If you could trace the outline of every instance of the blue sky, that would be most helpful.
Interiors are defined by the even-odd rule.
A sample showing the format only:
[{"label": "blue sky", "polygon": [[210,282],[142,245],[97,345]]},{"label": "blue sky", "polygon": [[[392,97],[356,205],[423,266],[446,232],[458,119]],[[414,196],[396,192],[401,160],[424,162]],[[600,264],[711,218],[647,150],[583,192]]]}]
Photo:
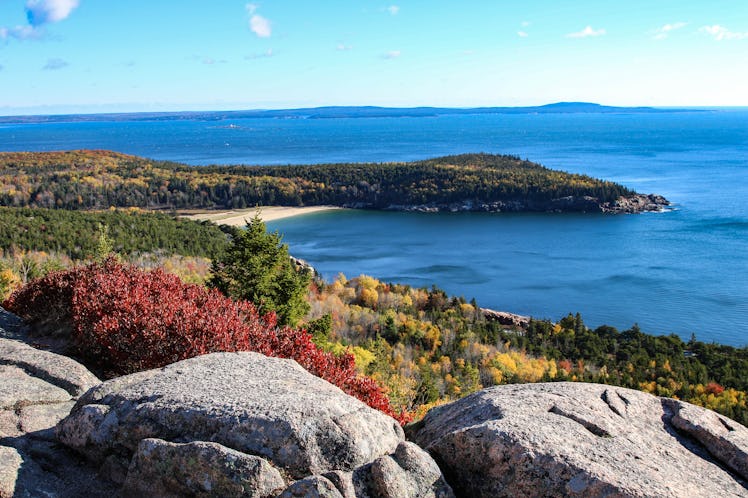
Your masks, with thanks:
[{"label": "blue sky", "polygon": [[174,110],[276,108],[330,105],[437,106],[463,107],[543,104],[558,101],[589,101],[612,105],[699,106],[748,106],[748,0],[583,0],[401,1],[337,0],[318,2],[295,0],[240,1],[226,0],[0,0],[0,114]]}]

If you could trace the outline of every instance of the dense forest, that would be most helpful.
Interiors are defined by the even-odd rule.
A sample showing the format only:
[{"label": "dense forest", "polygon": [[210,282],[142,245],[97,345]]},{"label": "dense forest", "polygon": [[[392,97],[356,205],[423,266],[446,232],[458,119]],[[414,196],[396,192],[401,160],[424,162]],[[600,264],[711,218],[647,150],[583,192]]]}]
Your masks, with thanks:
[{"label": "dense forest", "polygon": [[[106,209],[110,207],[137,207],[146,209],[219,208],[243,208],[258,205],[328,205],[380,209],[397,209],[409,206],[440,206],[445,209],[533,211],[594,210],[599,204],[613,202],[621,197],[635,195],[632,191],[620,185],[587,176],[556,171],[514,156],[479,154],[467,154],[407,163],[343,164],[268,167],[238,166],[191,167],[183,164],[151,160],[112,152],[79,150],[66,152],[32,153],[0,153],[0,206],[75,209]],[[568,202],[570,198],[586,201],[580,203]]]},{"label": "dense forest", "polygon": [[81,260],[93,254],[96,250],[102,229],[112,241],[112,250],[123,255],[154,252],[213,258],[222,253],[226,248],[232,228],[226,227],[221,228],[211,223],[176,218],[166,214],[141,212],[136,209],[91,212],[30,208],[10,208],[0,207],[0,250],[7,253],[14,250],[54,252],[63,254],[75,260]]},{"label": "dense forest", "polygon": [[748,424],[748,379],[744,374],[748,369],[748,349],[700,342],[694,338],[686,343],[676,335],[656,336],[643,333],[636,325],[622,332],[608,326],[588,329],[579,315],[568,315],[557,322],[532,320],[526,328],[505,326],[487,316],[474,301],[448,296],[438,288],[422,289],[381,282],[367,275],[348,280],[342,274],[333,283],[322,283],[314,287],[310,295],[312,321],[310,327],[319,343],[338,351],[350,346],[362,371],[386,385],[393,402],[420,417],[431,407],[495,384],[549,381],[581,381],[602,383],[642,390],[661,396],[675,397],[715,410],[744,424]]},{"label": "dense forest", "polygon": [[161,213],[145,212],[135,208],[121,210],[113,209],[97,212],[34,208],[14,208],[0,207],[0,299],[7,297],[13,289],[47,273],[96,259],[113,250],[122,259],[146,268],[163,267],[187,282],[204,284],[209,272],[210,261],[224,253],[236,229],[225,226],[219,227],[214,224],[183,219]]}]

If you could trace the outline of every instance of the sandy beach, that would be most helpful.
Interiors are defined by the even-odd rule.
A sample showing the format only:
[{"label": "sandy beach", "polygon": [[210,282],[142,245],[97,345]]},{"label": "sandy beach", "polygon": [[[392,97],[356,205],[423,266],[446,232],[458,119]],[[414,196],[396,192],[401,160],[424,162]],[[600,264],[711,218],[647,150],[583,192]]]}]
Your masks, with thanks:
[{"label": "sandy beach", "polygon": [[317,212],[333,210],[344,209],[334,206],[317,206],[299,207],[277,206],[265,206],[263,207],[256,207],[240,210],[218,211],[207,211],[195,214],[183,215],[183,217],[190,219],[211,221],[217,224],[223,224],[233,226],[244,226],[247,220],[252,219],[259,208],[260,212],[260,218],[266,222]]}]

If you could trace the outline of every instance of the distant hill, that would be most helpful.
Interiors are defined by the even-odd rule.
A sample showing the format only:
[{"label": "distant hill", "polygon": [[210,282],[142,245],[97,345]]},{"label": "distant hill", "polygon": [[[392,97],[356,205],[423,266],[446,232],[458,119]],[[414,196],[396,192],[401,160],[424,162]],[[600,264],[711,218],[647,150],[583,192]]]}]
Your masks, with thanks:
[{"label": "distant hill", "polygon": [[694,111],[690,109],[665,109],[649,107],[617,107],[584,102],[560,102],[539,106],[517,107],[486,107],[464,108],[422,107],[405,108],[366,106],[334,106],[292,109],[219,111],[118,113],[23,116],[0,116],[0,123],[84,122],[89,121],[158,121],[181,120],[199,120],[214,121],[230,119],[254,118],[299,119],[350,118],[413,117],[432,117],[446,115],[493,114],[555,114],[578,113],[665,113]]}]

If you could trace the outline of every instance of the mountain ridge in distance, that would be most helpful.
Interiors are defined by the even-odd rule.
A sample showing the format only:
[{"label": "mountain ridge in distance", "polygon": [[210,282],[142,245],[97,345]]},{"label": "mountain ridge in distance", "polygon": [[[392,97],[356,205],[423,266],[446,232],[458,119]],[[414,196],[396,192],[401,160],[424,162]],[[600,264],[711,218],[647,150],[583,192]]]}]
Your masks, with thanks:
[{"label": "mountain ridge in distance", "polygon": [[139,112],[127,113],[74,114],[52,115],[0,116],[0,123],[44,123],[67,122],[108,121],[151,121],[196,120],[216,121],[230,119],[256,118],[293,119],[368,118],[399,117],[433,117],[449,115],[502,114],[570,114],[574,113],[609,114],[695,112],[695,110],[683,108],[628,107],[610,106],[586,102],[557,102],[538,106],[502,107],[471,107],[467,108],[422,106],[418,107],[341,106],[326,106],[309,108],[220,111]]}]

